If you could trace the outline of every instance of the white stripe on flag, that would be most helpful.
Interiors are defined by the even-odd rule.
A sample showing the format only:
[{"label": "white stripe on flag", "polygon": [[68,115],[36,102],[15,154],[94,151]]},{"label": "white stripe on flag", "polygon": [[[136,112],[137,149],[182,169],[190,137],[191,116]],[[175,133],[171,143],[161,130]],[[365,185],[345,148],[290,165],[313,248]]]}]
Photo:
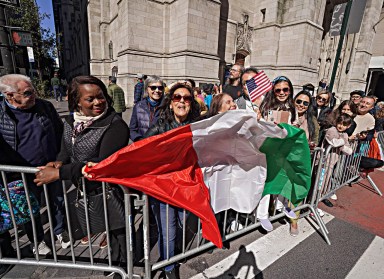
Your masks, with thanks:
[{"label": "white stripe on flag", "polygon": [[[211,204],[215,212],[231,208],[242,213],[249,213],[254,210],[260,199],[263,191],[266,177],[266,156],[258,150],[266,138],[273,137],[285,138],[287,134],[286,130],[280,128],[273,124],[263,121],[258,123],[256,113],[244,110],[233,110],[196,123],[191,124],[193,146],[197,154],[200,167],[204,168],[206,184],[210,188],[211,198]],[[220,185],[220,191],[216,190]]]}]

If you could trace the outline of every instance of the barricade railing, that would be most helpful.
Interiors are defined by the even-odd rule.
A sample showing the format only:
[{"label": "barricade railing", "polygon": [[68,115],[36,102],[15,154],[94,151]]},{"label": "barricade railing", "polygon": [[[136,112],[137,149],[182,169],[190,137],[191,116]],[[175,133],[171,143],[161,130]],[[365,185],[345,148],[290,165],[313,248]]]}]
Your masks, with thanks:
[{"label": "barricade railing", "polygon": [[[108,209],[107,204],[109,197],[106,183],[101,183],[106,237],[108,249],[103,252],[92,246],[93,233],[91,230],[87,190],[85,186],[84,179],[82,179],[82,198],[84,202],[84,210],[86,222],[86,234],[88,237],[88,246],[84,251],[84,246],[82,246],[80,256],[76,253],[76,249],[80,244],[80,237],[75,238],[74,233],[80,229],[72,226],[74,217],[69,208],[74,205],[69,199],[68,195],[71,191],[71,189],[67,192],[66,184],[63,180],[61,184],[63,191],[64,206],[70,245],[70,251],[60,250],[61,246],[56,244],[53,225],[52,209],[50,205],[50,198],[48,188],[57,185],[42,185],[45,196],[46,211],[48,219],[48,224],[42,224],[45,228],[44,232],[48,227],[50,235],[51,256],[45,258],[38,253],[37,227],[41,221],[40,214],[40,210],[35,214],[33,207],[35,198],[40,202],[41,197],[33,197],[31,187],[38,187],[35,185],[31,186],[34,175],[40,169],[29,167],[24,167],[0,165],[1,179],[0,181],[3,205],[7,204],[12,224],[12,226],[9,230],[0,232],[0,237],[9,232],[14,235],[14,243],[16,255],[8,256],[3,256],[4,252],[0,250],[0,264],[4,264],[43,265],[49,267],[56,267],[84,269],[99,271],[105,271],[118,273],[124,278],[141,278],[141,276],[133,274],[133,261],[134,255],[133,251],[132,234],[133,223],[132,216],[131,196],[128,187],[118,186],[122,194],[125,219],[125,236],[127,251],[127,255],[125,260],[121,260],[124,264],[112,262],[111,251],[111,233],[109,229],[110,221],[108,217]],[[32,229],[33,239],[29,239],[19,231],[21,225],[16,225],[20,217],[20,213],[15,207],[15,201],[10,201],[17,196],[11,196],[11,192],[15,189],[9,189],[7,185],[11,181],[7,178],[12,176],[12,180],[16,176],[22,181],[25,193],[26,201],[24,205],[29,210],[22,216],[26,219],[30,219]],[[21,249],[32,243],[35,252],[34,259],[29,251],[30,256],[22,257]],[[22,231],[27,234],[25,225]],[[88,258],[86,255],[86,249],[89,253]],[[0,216],[3,222],[3,216]]]},{"label": "barricade railing", "polygon": [[[377,132],[377,140],[382,150],[381,150],[383,154],[384,152],[384,131],[379,131],[381,132]],[[384,160],[384,158],[380,158],[383,160]]]},{"label": "barricade railing", "polygon": [[[47,190],[48,185],[43,185],[47,207],[49,228],[53,248],[52,253],[53,259],[43,259],[38,255],[33,259],[21,257],[18,230],[11,230],[15,234],[16,258],[4,257],[0,254],[0,263],[36,265],[42,265],[54,267],[79,268],[102,271],[113,271],[118,273],[124,278],[151,278],[152,273],[168,265],[196,255],[215,246],[211,243],[202,238],[201,222],[198,218],[184,210],[182,223],[180,229],[180,246],[174,256],[170,256],[168,244],[166,246],[166,256],[164,260],[158,261],[158,254],[153,247],[153,242],[157,242],[157,225],[150,222],[150,206],[149,197],[144,194],[139,196],[130,194],[127,187],[120,187],[124,192],[125,222],[127,251],[127,259],[124,268],[111,260],[111,252],[109,248],[105,257],[95,257],[96,252],[89,241],[88,247],[89,255],[86,259],[79,259],[75,252],[76,240],[73,235],[74,229],[71,225],[70,201],[68,199],[65,183],[62,182],[69,236],[71,241],[70,250],[71,261],[57,254],[54,237],[52,215],[49,203],[49,194]],[[312,151],[312,186],[310,192],[303,202],[292,210],[300,212],[300,218],[312,215],[319,227],[320,232],[327,243],[331,244],[328,235],[328,231],[317,210],[317,206],[320,201],[328,197],[343,186],[348,184],[359,176],[359,164],[363,152],[357,152],[357,142],[352,146],[355,153],[349,156],[342,154],[336,149],[329,148],[325,151],[321,148],[317,148]],[[222,238],[224,243],[254,230],[262,225],[257,218],[257,207],[251,214],[244,214],[228,210],[221,214],[223,219],[221,225]],[[6,172],[20,172],[26,188],[29,212],[32,210],[28,194],[29,189],[26,174],[33,174],[39,170],[35,168],[31,168],[4,166],[0,166],[3,180],[2,185],[7,185]],[[142,234],[143,239],[134,243],[132,238],[133,234],[132,204],[131,197],[134,197],[134,206],[140,209],[138,214],[141,224],[136,224],[135,235]],[[279,210],[279,197],[271,197],[273,202],[273,211],[268,215],[271,222],[286,216],[284,212]],[[134,270],[134,253],[138,254],[141,249],[145,269],[138,272]],[[106,186],[103,182],[104,212],[107,236],[107,242],[110,248],[110,234],[108,228],[109,223],[106,206]],[[33,243],[37,251],[36,225],[34,217],[31,218],[34,238]],[[86,209],[87,238],[91,239],[91,233],[88,214]],[[170,242],[168,232],[165,236],[166,244]],[[5,187],[8,203],[10,199],[7,187]],[[365,150],[364,144],[360,144],[359,151]],[[85,183],[82,183],[82,191],[86,193]],[[12,214],[12,221],[15,227],[15,220]],[[168,212],[166,224],[168,230]],[[169,205],[165,210],[169,211]]]},{"label": "barricade railing", "polygon": [[[145,278],[151,278],[151,273],[171,264],[176,263],[184,259],[198,254],[215,246],[211,243],[203,239],[201,235],[201,224],[200,219],[196,218],[196,223],[191,226],[195,228],[191,230],[195,233],[189,238],[186,234],[190,229],[190,222],[186,223],[186,210],[183,211],[184,218],[181,230],[182,231],[180,252],[169,258],[169,246],[165,247],[167,256],[165,260],[157,261],[158,257],[151,259],[151,233],[149,222],[149,216],[150,212],[149,205],[149,197],[144,194],[141,200],[144,204],[143,215],[144,254],[145,272]],[[328,232],[323,221],[316,210],[317,202],[317,186],[321,175],[318,170],[321,164],[316,164],[316,159],[322,161],[324,156],[322,148],[316,148],[312,153],[312,172],[313,176],[312,187],[310,193],[301,204],[294,208],[294,211],[301,211],[300,217],[306,217],[311,213],[319,227],[319,229],[325,240],[329,244]],[[223,212],[224,218],[221,229],[222,233],[222,239],[224,243],[254,230],[262,225],[256,218],[257,207],[251,214],[244,214],[236,212],[232,215],[233,210],[227,210]],[[279,200],[276,196],[274,200],[273,212],[268,217],[271,222],[286,216],[282,211],[277,211]],[[168,236],[164,236],[167,244],[169,241]],[[167,221],[167,230],[168,232],[168,219]]]},{"label": "barricade railing", "polygon": [[316,201],[318,203],[332,196],[337,190],[346,185],[347,185],[360,177],[359,168],[361,158],[369,146],[369,142],[358,142],[356,141],[351,144],[352,154],[348,155],[341,152],[340,148],[336,148],[329,145],[325,151],[323,160],[319,163],[320,178],[318,182],[318,195]]}]

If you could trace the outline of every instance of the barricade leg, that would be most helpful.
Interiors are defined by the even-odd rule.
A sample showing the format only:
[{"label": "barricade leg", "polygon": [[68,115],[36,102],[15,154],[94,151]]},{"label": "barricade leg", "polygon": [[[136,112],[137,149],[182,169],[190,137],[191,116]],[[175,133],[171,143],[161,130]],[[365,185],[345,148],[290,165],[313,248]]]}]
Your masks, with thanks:
[{"label": "barricade leg", "polygon": [[320,230],[328,245],[332,245],[331,244],[330,240],[328,236],[329,232],[326,227],[324,222],[317,212],[317,208],[310,206],[310,210],[311,210],[315,218]]},{"label": "barricade leg", "polygon": [[371,185],[380,196],[383,196],[380,190],[369,175],[367,175],[367,178],[369,182]]},{"label": "barricade leg", "polygon": [[145,279],[151,279],[151,267],[149,259],[150,253],[150,247],[149,226],[149,200],[147,195],[143,194],[144,203],[143,212],[143,228],[144,248],[144,254],[145,274]]}]

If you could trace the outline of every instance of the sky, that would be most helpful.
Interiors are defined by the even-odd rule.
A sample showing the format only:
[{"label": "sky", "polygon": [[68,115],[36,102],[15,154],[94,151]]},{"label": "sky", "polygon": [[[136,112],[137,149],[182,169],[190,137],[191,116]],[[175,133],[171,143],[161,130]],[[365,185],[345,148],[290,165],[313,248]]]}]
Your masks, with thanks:
[{"label": "sky", "polygon": [[46,13],[50,15],[50,16],[49,20],[47,17],[44,21],[43,19],[42,23],[41,23],[43,27],[48,28],[50,29],[52,33],[55,33],[54,20],[52,4],[52,1],[50,0],[36,0],[37,4],[39,7],[40,13]]}]

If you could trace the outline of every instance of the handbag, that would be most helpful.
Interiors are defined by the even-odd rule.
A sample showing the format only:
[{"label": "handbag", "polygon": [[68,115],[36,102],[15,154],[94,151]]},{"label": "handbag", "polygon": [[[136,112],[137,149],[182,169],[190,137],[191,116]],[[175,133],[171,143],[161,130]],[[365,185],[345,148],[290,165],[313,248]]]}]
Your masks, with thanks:
[{"label": "handbag", "polygon": [[[17,225],[21,225],[31,221],[31,217],[30,212],[28,206],[27,199],[24,187],[24,184],[22,180],[18,180],[8,183],[7,185],[15,219]],[[4,187],[0,183],[0,233],[7,231],[13,228],[13,224],[10,209]],[[38,214],[40,210],[40,206],[38,201],[34,194],[30,192],[29,195],[31,205],[33,214],[34,215]]]},{"label": "handbag", "polygon": [[[108,217],[109,231],[125,227],[125,217],[124,202],[117,188],[112,186],[106,186],[107,215]],[[104,208],[103,193],[98,193],[93,195],[89,194],[86,195],[86,199],[90,229],[90,233],[94,234],[106,231]],[[73,204],[75,209],[76,215],[82,231],[86,236],[87,232],[85,207],[84,194],[79,190],[77,190],[77,197]]]}]

